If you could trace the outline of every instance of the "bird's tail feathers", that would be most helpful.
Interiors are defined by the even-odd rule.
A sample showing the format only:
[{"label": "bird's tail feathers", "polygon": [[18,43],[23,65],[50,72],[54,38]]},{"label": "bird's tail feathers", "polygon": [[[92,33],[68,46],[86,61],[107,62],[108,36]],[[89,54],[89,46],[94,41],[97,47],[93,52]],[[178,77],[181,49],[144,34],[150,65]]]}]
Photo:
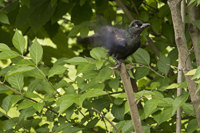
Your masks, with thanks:
[{"label": "bird's tail feathers", "polygon": [[86,37],[84,38],[77,38],[77,43],[84,44],[82,45],[90,44],[90,37]]}]

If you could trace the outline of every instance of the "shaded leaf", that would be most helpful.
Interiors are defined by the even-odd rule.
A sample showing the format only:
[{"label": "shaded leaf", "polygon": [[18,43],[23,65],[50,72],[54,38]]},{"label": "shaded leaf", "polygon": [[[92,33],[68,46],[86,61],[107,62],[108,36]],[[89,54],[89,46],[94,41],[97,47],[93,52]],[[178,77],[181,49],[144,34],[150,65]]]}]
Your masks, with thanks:
[{"label": "shaded leaf", "polygon": [[58,65],[54,66],[50,69],[48,74],[48,78],[52,77],[57,74],[57,75],[62,74],[64,73],[67,68],[61,65]]},{"label": "shaded leaf", "polygon": [[20,34],[20,32],[16,29],[15,33],[12,39],[12,42],[16,49],[22,54],[23,54],[26,44],[26,41],[22,34]]},{"label": "shaded leaf", "polygon": [[150,61],[150,57],[147,51],[141,48],[139,48],[133,55],[137,63],[140,63],[145,65],[149,65]]},{"label": "shaded leaf", "polygon": [[5,14],[0,13],[0,22],[4,24],[10,24],[9,21],[8,16]]},{"label": "shaded leaf", "polygon": [[15,75],[10,77],[6,80],[10,83],[8,84],[11,84],[11,86],[19,91],[21,91],[24,85],[24,78],[23,74],[17,74]]}]

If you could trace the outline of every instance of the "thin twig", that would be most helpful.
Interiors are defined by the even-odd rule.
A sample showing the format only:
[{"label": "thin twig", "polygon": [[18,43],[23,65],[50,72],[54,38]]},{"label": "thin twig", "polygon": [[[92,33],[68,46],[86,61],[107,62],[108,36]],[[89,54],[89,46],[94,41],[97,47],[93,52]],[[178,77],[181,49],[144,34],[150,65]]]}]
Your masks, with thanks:
[{"label": "thin twig", "polygon": [[142,98],[145,92],[145,88],[143,91],[143,93],[137,100],[136,98],[136,102]]},{"label": "thin twig", "polygon": [[120,133],[120,132],[110,120],[104,116],[101,112],[96,109],[92,107],[92,111],[93,109],[95,111],[107,120],[117,132]]},{"label": "thin twig", "polygon": [[0,8],[0,12],[8,6],[17,1],[18,0],[15,0],[9,3],[1,9]]}]

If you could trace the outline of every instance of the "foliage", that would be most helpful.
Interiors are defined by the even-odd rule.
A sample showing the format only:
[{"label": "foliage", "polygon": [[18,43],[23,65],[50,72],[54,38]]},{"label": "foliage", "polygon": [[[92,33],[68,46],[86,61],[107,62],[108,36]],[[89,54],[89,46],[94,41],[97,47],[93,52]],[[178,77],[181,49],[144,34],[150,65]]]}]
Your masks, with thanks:
[{"label": "foliage", "polygon": [[[77,36],[85,37],[93,31],[97,30],[103,25],[112,25],[126,29],[130,21],[114,1],[110,0],[41,0],[14,0],[8,1],[0,0],[0,21],[1,25],[0,30],[0,62],[1,66],[0,73],[1,78],[0,85],[1,104],[0,113],[0,132],[59,132],[68,133],[81,132],[85,133],[90,132],[108,132],[110,129],[110,124],[102,117],[92,109],[92,107],[103,113],[106,117],[110,119],[120,131],[124,133],[134,131],[126,97],[120,77],[117,71],[113,72],[109,67],[113,67],[115,62],[112,58],[107,56],[105,48],[97,47],[92,49],[88,46],[81,46],[75,42]],[[143,109],[139,110],[144,130],[147,132],[174,132],[176,127],[175,124],[176,118],[175,114],[177,109],[182,105],[182,132],[197,132],[198,125],[195,116],[195,112],[191,103],[185,80],[181,83],[176,83],[177,72],[176,68],[177,64],[178,52],[174,40],[173,26],[170,11],[166,1],[142,0],[141,1],[133,0],[132,3],[128,0],[124,0],[135,19],[139,19],[145,22],[151,23],[151,27],[144,30],[141,36],[142,46],[132,55],[125,62],[134,66],[135,76],[139,90],[135,95],[142,102]],[[160,52],[160,56],[158,58],[147,42],[147,36],[148,34]],[[194,75],[193,79],[197,79],[198,84],[199,83],[200,71],[199,67],[195,70],[188,72],[188,75]],[[176,89],[182,86],[183,92],[180,96],[176,96]],[[186,29],[186,36],[189,48],[191,45],[191,38]],[[193,50],[190,55],[194,67],[196,67]],[[199,84],[197,91],[200,90]],[[112,132],[116,132],[113,128]]]}]

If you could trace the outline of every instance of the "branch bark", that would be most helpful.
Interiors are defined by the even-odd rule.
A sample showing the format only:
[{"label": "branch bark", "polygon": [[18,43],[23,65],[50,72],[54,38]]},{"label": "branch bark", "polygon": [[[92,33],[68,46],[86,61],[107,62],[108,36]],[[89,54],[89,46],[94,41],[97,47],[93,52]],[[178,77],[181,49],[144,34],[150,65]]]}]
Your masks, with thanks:
[{"label": "branch bark", "polygon": [[[181,115],[182,109],[180,106],[177,110],[176,119],[176,133],[181,133]],[[181,83],[182,81],[182,70],[181,57],[179,53],[178,60],[178,72],[177,79],[177,83]],[[186,1],[182,0],[181,5],[181,14],[182,22],[185,23],[185,2]],[[182,88],[177,88],[177,97],[182,94]],[[184,30],[185,32],[185,28],[184,26]]]},{"label": "branch bark", "polygon": [[[192,70],[193,69],[189,55],[190,54],[188,49],[186,40],[185,35],[184,26],[185,28],[185,23],[182,22],[181,15],[181,11],[180,7],[181,3],[181,0],[168,0],[168,4],[170,8],[172,17],[174,30],[175,34],[175,39],[179,54],[181,63],[182,64],[183,72],[185,74],[190,70]],[[196,115],[198,123],[199,128],[200,126],[200,111],[198,108],[198,107],[200,104],[200,93],[195,94],[197,88],[197,84],[192,80],[191,81],[192,76],[190,75],[184,75],[187,83],[189,92],[190,94],[191,99]]]},{"label": "branch bark", "polygon": [[[200,19],[199,13],[199,9],[197,8],[200,8],[196,6],[192,6],[192,5],[191,3],[188,7],[189,21],[190,21],[189,30],[193,45],[194,49],[194,51],[196,59],[197,66],[200,66],[200,60],[199,55],[200,57],[199,51],[200,53],[200,47],[198,45],[198,40],[200,36],[200,32],[199,30],[192,22]],[[191,0],[188,0],[188,4],[189,4]]]},{"label": "branch bark", "polygon": [[142,127],[142,125],[138,110],[136,102],[137,100],[135,96],[134,95],[134,94],[131,83],[128,73],[127,74],[126,68],[124,63],[121,63],[120,71],[119,69],[120,74],[124,87],[127,97],[128,105],[129,103],[130,112],[132,120],[134,127],[136,133],[145,133]]}]

